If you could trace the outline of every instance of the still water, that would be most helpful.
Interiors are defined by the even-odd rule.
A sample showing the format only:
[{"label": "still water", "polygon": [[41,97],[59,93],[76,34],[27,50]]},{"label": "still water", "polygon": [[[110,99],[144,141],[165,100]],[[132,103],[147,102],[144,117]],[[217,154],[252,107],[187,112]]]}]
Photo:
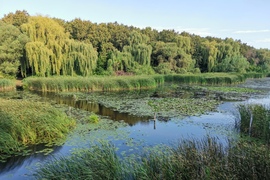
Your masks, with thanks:
[{"label": "still water", "polygon": [[[165,119],[158,119],[155,121],[150,117],[141,117],[118,112],[95,103],[90,103],[86,100],[80,100],[76,101],[72,98],[55,96],[51,97],[49,96],[44,98],[43,100],[52,100],[58,104],[62,104],[74,107],[72,108],[93,112],[100,115],[109,117],[109,119],[116,121],[123,121],[127,123],[127,126],[118,126],[113,129],[90,131],[83,131],[83,133],[71,133],[64,145],[58,147],[54,147],[52,152],[48,155],[44,155],[44,153],[34,153],[31,155],[24,157],[17,157],[11,158],[5,163],[0,164],[0,179],[21,180],[32,179],[31,174],[37,166],[41,166],[49,160],[55,157],[68,155],[77,148],[87,148],[93,141],[100,140],[108,140],[120,149],[117,151],[120,156],[124,154],[130,154],[139,152],[146,147],[150,147],[162,144],[171,145],[177,144],[181,139],[200,139],[207,136],[216,137],[223,143],[226,144],[227,137],[233,137],[235,134],[235,122],[238,117],[236,110],[237,103],[260,103],[268,105],[270,102],[270,78],[265,79],[249,80],[240,86],[263,89],[269,92],[263,96],[258,97],[254,97],[242,102],[224,102],[218,106],[217,112],[211,112],[207,114],[199,116],[192,116],[181,119],[174,118],[163,120]],[[38,152],[45,147],[41,145],[32,148],[34,152]]]}]

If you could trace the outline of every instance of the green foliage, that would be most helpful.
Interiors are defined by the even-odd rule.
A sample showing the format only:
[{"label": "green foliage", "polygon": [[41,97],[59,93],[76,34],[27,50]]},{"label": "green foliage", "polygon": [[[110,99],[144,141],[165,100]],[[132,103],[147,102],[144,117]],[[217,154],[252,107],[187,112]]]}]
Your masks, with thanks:
[{"label": "green foliage", "polygon": [[41,76],[58,75],[80,75],[87,76],[93,74],[96,67],[97,61],[97,53],[90,43],[86,44],[81,42],[77,42],[73,40],[70,40],[68,35],[62,27],[55,21],[49,18],[38,16],[29,18],[29,22],[21,26],[21,29],[31,38],[31,42],[27,43],[25,47],[26,53],[26,60],[22,64],[22,68],[21,68],[23,76],[27,76],[27,73],[30,69],[33,75]]},{"label": "green foliage", "polygon": [[235,56],[231,57],[228,57],[226,58],[214,68],[215,71],[222,72],[234,72],[245,73],[246,71],[249,67],[249,63],[246,58],[245,58],[242,56]]},{"label": "green foliage", "polygon": [[21,27],[19,26],[21,25],[28,22],[29,15],[27,11],[23,10],[23,11],[18,10],[14,13],[10,13],[6,15],[4,15],[3,19],[2,17],[2,21],[8,24],[11,24],[17,27]]},{"label": "green foliage", "polygon": [[66,135],[75,125],[75,121],[70,119],[64,114],[48,104],[44,103],[40,103],[23,100],[8,100],[0,99],[0,154],[3,159],[13,154],[22,152],[21,150],[26,148],[28,145],[39,144],[43,143],[52,145],[62,140]]},{"label": "green foliage", "polygon": [[15,77],[18,72],[18,69],[20,65],[20,61],[23,57],[24,46],[28,40],[27,36],[23,35],[18,28],[12,25],[8,24],[6,24],[0,21],[0,72],[5,75]]},{"label": "green foliage", "polygon": [[[221,72],[258,72],[265,73],[269,72],[270,66],[270,49],[256,49],[238,40],[234,40],[231,38],[222,39],[214,37],[203,37],[185,32],[179,33],[174,30],[163,30],[159,32],[149,27],[143,29],[116,23],[93,23],[88,20],[82,20],[79,18],[69,21],[56,18],[51,18],[39,16],[31,16],[25,11],[17,11],[14,13],[10,13],[2,18],[2,23],[8,30],[10,34],[16,34],[19,30],[12,29],[8,26],[14,25],[30,38],[31,42],[24,47],[23,43],[27,42],[25,38],[20,39],[19,43],[13,39],[9,39],[14,43],[4,41],[4,49],[10,49],[10,51],[0,52],[0,58],[4,53],[9,54],[9,58],[16,56],[12,61],[18,61],[18,56],[22,66],[18,69],[18,63],[11,62],[12,59],[4,60],[10,62],[4,64],[6,68],[0,70],[6,69],[5,72],[14,76],[16,68],[21,71],[22,76],[35,75],[41,76],[58,75],[76,75],[87,76],[95,74],[104,75],[112,75],[120,71],[137,74],[152,74],[154,68],[157,73],[166,74],[171,73],[185,73],[194,72],[194,67],[198,68],[202,72],[212,72],[216,71]],[[19,44],[23,44],[18,51],[16,49]],[[8,37],[0,34],[2,39]],[[144,70],[140,71],[143,66]]]},{"label": "green foliage", "polygon": [[23,76],[26,76],[30,68],[32,73],[32,74],[38,76],[61,75],[70,75],[72,76],[76,74],[86,76],[93,74],[96,67],[97,54],[91,44],[86,44],[81,42],[77,42],[69,39],[68,34],[64,32],[64,28],[60,26],[57,22],[51,19],[39,16],[35,17],[31,17],[28,23],[22,25],[21,27],[24,32],[28,34],[28,35],[32,41],[26,44],[25,48],[26,52],[26,60],[22,64],[22,70]]}]

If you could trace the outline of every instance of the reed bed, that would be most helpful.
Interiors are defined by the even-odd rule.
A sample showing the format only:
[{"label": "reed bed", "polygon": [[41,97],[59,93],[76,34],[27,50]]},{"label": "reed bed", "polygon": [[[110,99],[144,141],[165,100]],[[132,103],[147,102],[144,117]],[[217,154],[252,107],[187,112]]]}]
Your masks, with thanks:
[{"label": "reed bed", "polygon": [[236,143],[231,142],[225,147],[215,138],[206,138],[200,141],[199,140],[181,141],[176,147],[170,147],[166,146],[148,149],[142,154],[132,157],[119,158],[116,154],[116,149],[108,143],[104,143],[101,145],[95,145],[85,150],[80,151],[69,157],[64,157],[56,158],[41,167],[33,174],[36,179],[116,179],[121,180],[132,179],[136,180],[145,179],[168,180],[175,179],[264,179],[270,178],[270,160],[268,148],[264,146],[260,146],[251,142],[240,141]]},{"label": "reed bed", "polygon": [[23,100],[10,100],[0,99],[0,156],[0,160],[4,160],[8,156],[19,153],[23,153],[23,150],[27,148],[27,146],[37,144],[46,144],[50,145],[55,144],[64,139],[67,134],[75,125],[75,121],[69,118],[63,113],[57,110],[50,105],[45,103],[34,102]]},{"label": "reed bed", "polygon": [[32,90],[41,91],[45,92],[46,91],[50,92],[71,91],[81,91],[85,92],[100,91],[110,91],[129,90],[153,88],[165,82],[162,76],[129,76],[107,77],[99,77],[95,76],[91,77],[63,77],[59,76],[57,77],[29,77],[24,80],[24,88]]},{"label": "reed bed", "polygon": [[250,137],[256,138],[264,141],[265,143],[270,144],[270,110],[266,106],[259,104],[246,104],[244,105],[239,105],[238,108],[240,115],[240,119],[237,123],[241,133]]},{"label": "reed bed", "polygon": [[29,77],[23,80],[24,89],[28,89],[38,91],[48,92],[77,91],[87,92],[98,91],[109,91],[132,90],[136,90],[154,88],[161,84],[165,82],[170,82],[188,84],[199,84],[222,85],[227,85],[236,84],[244,82],[248,78],[253,78],[262,77],[261,75],[254,73],[249,75],[245,74],[225,73],[205,73],[201,74],[183,74],[161,75],[135,76],[116,76],[110,77],[106,76],[78,77],[59,76],[51,77]]},{"label": "reed bed", "polygon": [[205,85],[203,84],[216,85],[228,85],[241,83],[245,81],[246,80],[245,76],[241,74],[223,73],[204,73],[202,74],[181,74],[169,75],[165,75],[165,81],[168,82],[175,82],[189,84],[198,84]]},{"label": "reed bed", "polygon": [[2,91],[15,90],[15,81],[13,80],[0,78],[0,91]]}]

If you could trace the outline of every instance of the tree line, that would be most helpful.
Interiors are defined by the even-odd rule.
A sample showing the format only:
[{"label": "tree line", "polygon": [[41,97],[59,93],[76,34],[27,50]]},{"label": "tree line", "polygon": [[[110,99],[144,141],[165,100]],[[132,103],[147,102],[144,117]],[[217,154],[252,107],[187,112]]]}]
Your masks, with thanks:
[{"label": "tree line", "polygon": [[20,76],[25,77],[33,75],[40,76],[63,75],[78,76],[103,75],[112,75],[120,72],[134,74],[151,74],[158,73],[162,74],[179,73],[222,72],[269,72],[270,68],[270,49],[257,49],[242,42],[231,38],[224,39],[213,37],[201,37],[197,35],[184,32],[179,33],[174,30],[166,30],[158,31],[149,27],[141,29],[136,27],[123,25],[116,22],[99,24],[77,18],[70,21],[66,21],[62,19],[39,16],[30,16],[25,10],[21,11],[19,10],[14,13],[10,13],[4,16],[0,21],[0,75],[13,77]]}]

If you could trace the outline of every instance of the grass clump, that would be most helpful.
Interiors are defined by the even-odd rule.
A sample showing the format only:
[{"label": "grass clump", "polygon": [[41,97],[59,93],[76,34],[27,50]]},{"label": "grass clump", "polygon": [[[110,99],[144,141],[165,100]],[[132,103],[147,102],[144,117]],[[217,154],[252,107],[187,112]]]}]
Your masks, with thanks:
[{"label": "grass clump", "polygon": [[255,138],[262,140],[268,144],[270,143],[270,111],[266,106],[259,104],[247,104],[245,105],[239,105],[238,108],[240,115],[240,120],[238,123],[239,129],[240,127],[240,132],[250,137]]},{"label": "grass clump", "polygon": [[15,81],[14,80],[6,79],[0,77],[0,91],[14,90],[15,88]]},{"label": "grass clump", "polygon": [[90,123],[97,124],[99,121],[99,116],[97,114],[93,113],[91,113],[88,119],[89,124]]},{"label": "grass clump", "polygon": [[122,168],[124,168],[116,154],[116,150],[114,146],[108,143],[102,142],[101,143],[90,147],[90,148],[76,152],[70,157],[62,157],[51,162],[40,168],[36,171],[34,175],[36,179],[85,179],[83,180],[92,179],[98,180],[109,179],[125,179],[124,172]]},{"label": "grass clump", "polygon": [[63,113],[57,110],[50,105],[46,103],[42,103],[34,102],[23,100],[10,100],[0,99],[0,149],[1,161],[10,155],[23,153],[23,150],[27,148],[27,146],[31,145],[44,143],[45,144],[52,145],[57,143],[65,138],[67,134],[75,125],[75,121],[69,118]]}]

